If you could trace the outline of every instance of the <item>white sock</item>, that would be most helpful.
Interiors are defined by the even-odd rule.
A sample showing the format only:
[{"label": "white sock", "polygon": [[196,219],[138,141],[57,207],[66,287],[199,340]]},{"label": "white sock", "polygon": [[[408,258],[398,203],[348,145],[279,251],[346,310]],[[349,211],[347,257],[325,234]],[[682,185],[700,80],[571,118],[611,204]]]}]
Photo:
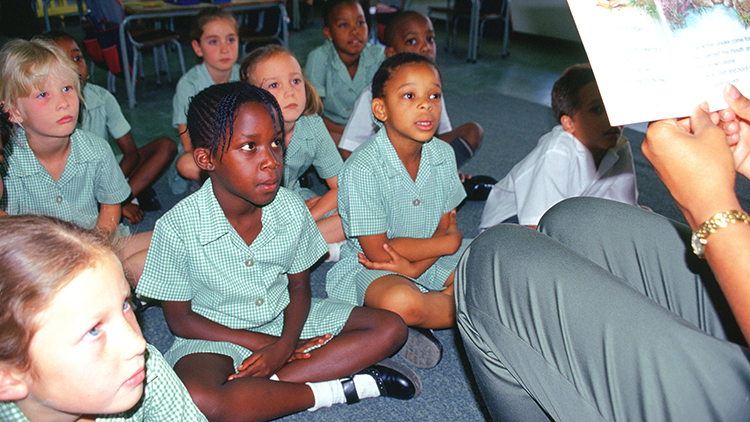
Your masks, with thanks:
[{"label": "white sock", "polygon": [[[312,383],[306,383],[312,390],[315,400],[315,405],[307,411],[312,412],[324,407],[330,407],[335,404],[343,404],[347,402],[344,394],[344,390],[340,380],[333,380],[329,381]],[[374,378],[367,374],[357,374],[352,377],[359,399],[373,398],[381,395],[377,384]]]}]

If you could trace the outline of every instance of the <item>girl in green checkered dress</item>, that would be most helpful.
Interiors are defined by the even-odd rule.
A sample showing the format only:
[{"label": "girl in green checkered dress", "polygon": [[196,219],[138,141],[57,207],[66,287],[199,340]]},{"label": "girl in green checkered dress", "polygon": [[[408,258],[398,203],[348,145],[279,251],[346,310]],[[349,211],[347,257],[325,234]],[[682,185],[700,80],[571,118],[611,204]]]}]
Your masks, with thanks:
[{"label": "girl in green checkered dress", "polygon": [[136,292],[161,301],[167,323],[177,339],[166,355],[198,406],[211,420],[267,420],[303,410],[310,410],[382,395],[406,400],[418,394],[420,387],[415,374],[404,367],[381,361],[399,349],[406,339],[406,328],[399,316],[386,311],[363,308],[332,299],[311,299],[309,268],[326,253],[326,244],[301,197],[280,186],[283,171],[284,129],[278,104],[268,91],[240,82],[210,86],[193,98],[188,114],[188,128],[197,165],[210,175],[202,188],[176,205],[157,222],[145,272]]},{"label": "girl in green checkered dress", "polygon": [[15,215],[0,218],[0,351],[0,421],[69,421],[90,420],[118,422],[140,422],[205,421],[184,386],[155,347],[145,344],[130,301],[131,291],[124,275],[122,265],[109,241],[100,235],[55,218],[36,215]]},{"label": "girl in green checkered dress", "polygon": [[[343,161],[322,119],[322,102],[314,88],[303,76],[302,70],[297,60],[291,52],[282,46],[270,45],[254,50],[243,59],[240,69],[241,78],[249,83],[267,90],[274,95],[282,110],[285,130],[284,186],[300,194],[305,201],[328,245],[346,240],[336,208],[336,200],[338,188],[337,175],[343,167]],[[312,165],[325,181],[329,189],[324,195],[319,196],[314,192],[301,186],[298,180]]]}]

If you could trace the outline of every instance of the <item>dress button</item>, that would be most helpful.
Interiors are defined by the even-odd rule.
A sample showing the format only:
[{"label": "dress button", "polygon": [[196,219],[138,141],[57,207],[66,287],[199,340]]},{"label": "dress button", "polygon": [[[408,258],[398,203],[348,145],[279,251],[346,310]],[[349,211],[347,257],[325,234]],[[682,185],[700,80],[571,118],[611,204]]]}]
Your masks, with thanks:
[{"label": "dress button", "polygon": [[255,300],[255,305],[258,306],[262,306],[264,302],[264,299],[261,297],[260,297]]},{"label": "dress button", "polygon": [[419,199],[414,199],[413,201],[413,205],[415,206],[419,206],[421,202],[420,201]]},{"label": "dress button", "polygon": [[247,258],[245,261],[245,265],[248,267],[252,267],[254,265],[254,261],[253,258]]},{"label": "dress button", "polygon": [[62,196],[58,196],[55,198],[55,202],[59,204],[63,202],[63,198]]}]

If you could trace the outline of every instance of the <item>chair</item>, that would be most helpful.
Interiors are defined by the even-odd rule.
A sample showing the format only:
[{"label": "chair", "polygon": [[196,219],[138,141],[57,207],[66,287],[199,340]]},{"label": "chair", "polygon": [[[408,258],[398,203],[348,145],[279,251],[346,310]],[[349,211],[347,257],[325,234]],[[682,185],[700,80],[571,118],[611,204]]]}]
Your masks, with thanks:
[{"label": "chair", "polygon": [[[503,44],[501,57],[505,58],[509,55],[510,15],[509,0],[475,0],[480,4],[479,13],[479,25],[476,36],[476,50],[472,52],[471,47],[468,56],[469,61],[475,62],[478,55],[481,50],[481,42],[483,35],[485,23],[490,20],[503,20]],[[455,0],[455,4],[451,7],[450,0],[446,0],[448,1],[447,7],[430,7],[428,13],[431,17],[435,12],[446,16],[446,43],[445,50],[455,52],[455,47],[459,20],[463,18],[471,20],[472,4],[472,0]],[[450,38],[447,35],[451,26],[453,30],[452,38]]]},{"label": "chair", "polygon": [[[93,42],[91,37],[87,37],[84,41],[94,62],[105,68],[109,71],[107,84],[110,91],[114,92],[114,75],[122,75],[122,63],[119,38],[119,26],[124,18],[124,10],[120,0],[87,0],[90,12],[87,16],[89,28],[88,33],[93,32],[96,43]],[[174,46],[177,51],[182,74],[185,73],[184,59],[181,45],[179,41],[179,34],[165,29],[134,26],[126,32],[128,49],[127,54],[129,66],[128,72],[132,75],[134,80],[137,73],[144,77],[142,48],[149,48],[153,49],[156,83],[160,85],[162,69],[166,74],[167,80],[171,83],[171,78],[166,51],[166,46]],[[135,84],[131,88],[134,97]],[[102,54],[98,54],[97,50],[101,50]],[[88,31],[85,25],[84,32]]]},{"label": "chair", "polygon": [[[85,13],[86,8],[82,5],[80,9],[76,0],[37,0],[32,4],[35,6],[37,17],[45,19],[46,30],[50,31],[51,27],[49,19],[50,16],[58,16],[62,18],[69,15],[81,14]],[[45,11],[45,3],[47,3],[47,7]],[[64,20],[62,20],[63,26],[64,28]]]},{"label": "chair", "polygon": [[269,8],[245,13],[239,17],[240,26],[239,35],[242,46],[241,53],[246,53],[257,47],[273,43],[277,43],[281,45],[285,45],[283,34],[283,25],[286,25],[280,9],[276,8]]}]

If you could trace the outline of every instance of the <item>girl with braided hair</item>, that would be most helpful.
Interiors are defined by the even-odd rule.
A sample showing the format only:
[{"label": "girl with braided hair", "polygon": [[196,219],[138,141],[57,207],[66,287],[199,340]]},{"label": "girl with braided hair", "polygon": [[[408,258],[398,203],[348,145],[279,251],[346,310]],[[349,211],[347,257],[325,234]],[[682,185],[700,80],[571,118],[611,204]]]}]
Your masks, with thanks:
[{"label": "girl with braided hair", "polygon": [[267,420],[303,410],[310,410],[382,395],[404,400],[418,395],[422,386],[413,371],[386,358],[398,350],[406,339],[406,327],[400,317],[390,312],[357,307],[332,299],[311,299],[309,269],[327,250],[326,244],[301,197],[280,186],[283,171],[284,129],[282,114],[274,97],[265,90],[240,82],[210,86],[192,99],[188,114],[188,128],[196,164],[210,175],[202,188],[176,205],[157,222],[145,270],[137,293],[162,301],[165,318],[177,340],[165,355],[199,407],[210,420]]}]

